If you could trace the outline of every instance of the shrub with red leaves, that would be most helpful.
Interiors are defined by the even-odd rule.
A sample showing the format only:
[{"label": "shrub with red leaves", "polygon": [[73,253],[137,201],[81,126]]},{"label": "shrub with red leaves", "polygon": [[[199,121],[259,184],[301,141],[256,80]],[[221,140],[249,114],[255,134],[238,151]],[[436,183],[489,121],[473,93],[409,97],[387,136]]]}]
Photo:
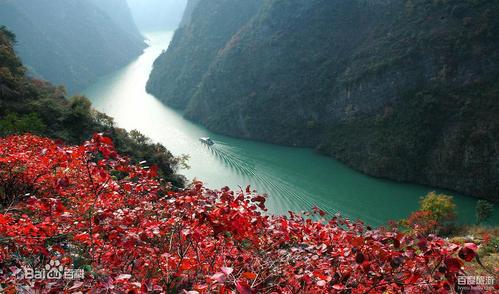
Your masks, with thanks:
[{"label": "shrub with red leaves", "polygon": [[[338,216],[327,219],[313,220],[292,212],[287,216],[272,216],[265,214],[265,198],[249,189],[235,192],[226,187],[218,191],[206,189],[199,181],[183,192],[171,192],[169,184],[158,178],[154,167],[131,165],[128,160],[115,152],[111,140],[99,135],[83,145],[70,147],[58,145],[51,140],[30,135],[0,138],[0,285],[3,290],[39,292],[85,291],[118,293],[129,292],[248,293],[356,293],[402,292],[413,293],[447,292],[455,287],[457,276],[463,273],[463,260],[470,261],[475,255],[476,247],[470,244],[459,246],[432,235],[419,238],[392,230],[366,228],[362,223],[351,222]],[[20,273],[23,267],[42,267],[51,260],[57,260],[66,267],[85,269],[85,280],[29,280]],[[323,211],[315,208],[316,219],[325,217]]]},{"label": "shrub with red leaves", "polygon": [[439,224],[435,219],[431,211],[418,210],[414,212],[408,217],[407,222],[407,226],[415,233],[424,234],[428,234],[432,232],[435,232]]}]

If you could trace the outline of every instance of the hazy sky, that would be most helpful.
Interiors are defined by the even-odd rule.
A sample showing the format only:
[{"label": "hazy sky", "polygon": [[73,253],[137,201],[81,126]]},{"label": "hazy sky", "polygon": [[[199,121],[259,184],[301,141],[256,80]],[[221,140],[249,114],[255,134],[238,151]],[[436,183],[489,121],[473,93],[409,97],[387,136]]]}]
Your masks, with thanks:
[{"label": "hazy sky", "polygon": [[188,0],[127,0],[131,9],[136,22],[140,30],[144,31],[148,31],[162,29],[175,29],[178,25],[182,17],[187,1]]}]

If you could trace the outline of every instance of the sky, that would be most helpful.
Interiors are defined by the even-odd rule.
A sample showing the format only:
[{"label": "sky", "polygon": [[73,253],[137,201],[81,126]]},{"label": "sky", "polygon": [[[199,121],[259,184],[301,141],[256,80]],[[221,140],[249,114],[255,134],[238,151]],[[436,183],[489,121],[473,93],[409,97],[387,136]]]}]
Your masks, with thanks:
[{"label": "sky", "polygon": [[172,30],[176,29],[182,18],[183,12],[186,6],[187,0],[127,0],[131,9],[133,15],[139,29],[144,32],[151,31],[163,30],[167,29]]}]

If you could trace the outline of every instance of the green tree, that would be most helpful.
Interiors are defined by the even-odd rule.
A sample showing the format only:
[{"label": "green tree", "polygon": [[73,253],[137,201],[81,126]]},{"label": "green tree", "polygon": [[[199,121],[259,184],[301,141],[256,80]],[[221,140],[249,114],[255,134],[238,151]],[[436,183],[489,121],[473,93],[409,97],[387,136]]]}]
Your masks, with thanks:
[{"label": "green tree", "polygon": [[86,97],[82,96],[74,96],[70,98],[70,106],[72,110],[74,115],[77,117],[85,117],[90,116],[91,111],[92,107],[91,102]]},{"label": "green tree", "polygon": [[94,112],[92,108],[91,102],[86,97],[82,96],[74,96],[70,98],[70,111],[68,114],[67,119],[65,123],[69,127],[74,129],[74,130],[78,129],[87,130],[91,129],[94,122],[93,114]]},{"label": "green tree", "polygon": [[486,221],[492,216],[494,209],[494,205],[491,203],[485,200],[478,200],[476,206],[476,220],[477,224],[479,224]]},{"label": "green tree", "polygon": [[0,25],[0,32],[4,34],[8,39],[11,43],[16,43],[16,35],[12,32],[9,30],[8,30],[6,26],[2,25],[1,27]]},{"label": "green tree", "polygon": [[421,198],[420,204],[421,210],[426,211],[430,211],[437,222],[441,224],[444,222],[448,222],[454,220],[456,216],[456,205],[454,202],[453,197],[443,194],[438,194],[435,192],[429,192],[425,197]]},{"label": "green tree", "polygon": [[0,119],[0,135],[4,136],[12,134],[19,134],[26,133],[41,134],[46,130],[46,126],[36,113],[31,113],[24,115],[19,115],[15,113],[8,113],[4,118]]}]

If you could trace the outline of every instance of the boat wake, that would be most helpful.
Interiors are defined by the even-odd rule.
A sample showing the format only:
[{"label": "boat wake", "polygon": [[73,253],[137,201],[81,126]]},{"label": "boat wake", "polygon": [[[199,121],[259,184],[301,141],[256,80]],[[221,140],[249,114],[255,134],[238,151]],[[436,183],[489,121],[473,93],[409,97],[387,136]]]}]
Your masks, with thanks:
[{"label": "boat wake", "polygon": [[207,148],[212,155],[225,165],[224,166],[229,169],[246,179],[248,183],[241,184],[249,184],[259,192],[264,193],[269,195],[269,209],[275,213],[286,214],[291,206],[296,211],[308,211],[317,206],[332,215],[339,211],[332,209],[328,209],[329,205],[317,198],[311,197],[305,191],[282,180],[274,176],[263,168],[259,168],[254,164],[240,159],[238,154],[241,154],[241,150],[235,150],[235,148],[217,141],[217,145],[207,146]]}]

